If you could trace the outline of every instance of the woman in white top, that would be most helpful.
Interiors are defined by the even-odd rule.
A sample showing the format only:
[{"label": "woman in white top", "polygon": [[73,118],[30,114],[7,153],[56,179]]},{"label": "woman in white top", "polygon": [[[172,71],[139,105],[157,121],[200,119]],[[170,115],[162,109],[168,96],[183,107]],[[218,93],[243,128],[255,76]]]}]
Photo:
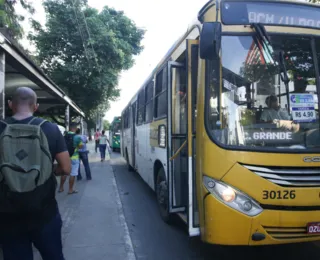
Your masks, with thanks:
[{"label": "woman in white top", "polygon": [[100,135],[99,138],[99,146],[101,157],[101,162],[105,160],[105,156],[107,144],[107,135],[106,137],[105,132],[103,129],[101,137]]}]

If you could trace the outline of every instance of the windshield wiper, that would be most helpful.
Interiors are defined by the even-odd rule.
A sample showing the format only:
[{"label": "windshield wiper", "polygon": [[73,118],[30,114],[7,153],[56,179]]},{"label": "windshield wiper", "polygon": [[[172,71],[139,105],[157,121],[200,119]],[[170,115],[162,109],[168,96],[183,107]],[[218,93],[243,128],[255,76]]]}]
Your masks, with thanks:
[{"label": "windshield wiper", "polygon": [[[263,25],[262,24],[254,23],[250,25],[255,31],[256,32],[255,36],[257,40],[256,44],[259,49],[260,49],[260,47],[259,42],[264,50],[265,51],[261,51],[261,53],[263,56],[266,62],[267,63],[271,63],[275,65],[278,65],[276,61],[273,58],[272,54],[274,53],[270,39]],[[267,54],[267,57],[264,55]]]},{"label": "windshield wiper", "polygon": [[287,86],[289,84],[290,80],[288,76],[288,75],[285,63],[284,52],[281,50],[279,54],[280,71],[280,75],[281,79],[285,84]]},{"label": "windshield wiper", "polygon": [[[258,23],[254,23],[250,26],[255,30],[257,41],[261,43],[263,48],[268,56],[269,61],[280,68],[280,77],[286,88],[288,109],[289,111],[289,104],[290,100],[289,95],[289,84],[290,80],[287,71],[285,63],[284,52],[283,50],[280,50],[279,55],[279,63],[274,60],[272,55],[274,52],[270,39],[263,25]],[[266,61],[267,63],[267,61],[263,51],[262,54],[263,56]]]}]

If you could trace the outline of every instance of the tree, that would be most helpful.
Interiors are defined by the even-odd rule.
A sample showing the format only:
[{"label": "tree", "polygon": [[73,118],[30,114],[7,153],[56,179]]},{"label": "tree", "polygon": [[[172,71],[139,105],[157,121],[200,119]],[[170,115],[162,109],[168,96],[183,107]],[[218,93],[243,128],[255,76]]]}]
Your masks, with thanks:
[{"label": "tree", "polygon": [[74,100],[87,115],[87,121],[93,121],[96,114],[109,107],[109,102],[115,100],[119,97],[118,78],[121,71],[129,69],[134,63],[133,57],[142,51],[141,41],[145,32],[140,29],[122,12],[106,6],[101,12],[88,6],[86,0],[44,0],[44,6],[47,16],[47,20],[45,28],[35,21],[33,21],[33,28],[35,31],[29,38],[34,42],[38,50],[38,58],[44,71]]},{"label": "tree", "polygon": [[[273,60],[279,62],[280,49],[284,54],[284,61],[290,81],[294,82],[294,91],[300,93],[305,92],[307,85],[314,82],[315,70],[313,59],[310,46],[310,41],[294,37],[275,37],[272,39],[276,49],[269,55],[273,57]],[[250,82],[260,82],[261,86],[268,90],[274,87],[274,75],[279,74],[280,70],[280,66],[274,63],[264,63],[259,62],[255,63],[244,63],[240,71],[240,75],[246,80]],[[259,54],[263,57],[263,52]]]},{"label": "tree", "polygon": [[109,121],[108,120],[104,120],[103,123],[103,129],[105,130],[109,130],[110,129],[110,125],[111,125]]},{"label": "tree", "polygon": [[35,11],[29,1],[25,0],[0,0],[0,27],[5,28],[7,28],[11,37],[16,39],[20,39],[23,37],[24,33],[21,23],[25,20],[25,16],[19,15],[15,12],[15,7],[18,3],[19,4],[26,10],[33,15]]}]

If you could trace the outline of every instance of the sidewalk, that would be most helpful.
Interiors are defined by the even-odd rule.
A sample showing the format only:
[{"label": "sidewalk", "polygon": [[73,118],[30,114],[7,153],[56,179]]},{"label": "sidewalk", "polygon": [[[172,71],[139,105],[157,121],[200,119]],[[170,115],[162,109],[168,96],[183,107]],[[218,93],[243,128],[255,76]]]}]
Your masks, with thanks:
[{"label": "sidewalk", "polygon": [[[81,172],[83,180],[77,182],[76,187],[79,193],[71,195],[67,195],[67,182],[65,185],[65,192],[61,194],[57,193],[57,198],[63,221],[62,237],[63,241],[65,260],[104,260],[108,259],[117,260],[136,260],[128,229],[123,212],[122,205],[112,169],[107,158],[105,162],[100,162],[100,154],[94,152],[94,143],[88,144],[90,163],[93,181],[86,181],[83,166]],[[35,260],[41,260],[39,253],[35,251]]]}]

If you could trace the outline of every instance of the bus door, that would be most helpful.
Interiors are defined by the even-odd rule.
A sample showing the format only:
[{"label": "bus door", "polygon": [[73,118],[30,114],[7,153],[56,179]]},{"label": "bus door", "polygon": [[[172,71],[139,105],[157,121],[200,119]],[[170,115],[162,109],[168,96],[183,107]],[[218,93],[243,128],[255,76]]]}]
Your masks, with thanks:
[{"label": "bus door", "polygon": [[173,213],[185,213],[187,208],[188,180],[187,178],[188,174],[187,141],[187,85],[186,81],[187,77],[186,67],[184,63],[173,62],[169,62],[168,66],[169,78],[169,84],[168,93],[169,97],[168,108],[168,116],[169,120],[168,125],[168,153],[169,157],[168,170],[169,198],[169,211]]},{"label": "bus door", "polygon": [[195,161],[196,155],[196,135],[197,95],[198,73],[199,51],[199,40],[187,40],[187,53],[188,75],[187,83],[188,85],[188,171],[188,210],[188,220],[189,236],[195,236],[200,235],[200,228],[198,206],[197,200],[196,179],[196,165]]},{"label": "bus door", "polygon": [[132,128],[131,137],[131,156],[132,160],[131,162],[133,167],[135,168],[136,164],[135,159],[136,150],[135,152],[136,142],[136,103],[135,101],[132,105],[131,109],[132,121],[132,125],[131,130]]},{"label": "bus door", "polygon": [[173,213],[182,213],[181,215],[186,217],[190,236],[194,236],[199,235],[199,231],[195,184],[195,166],[194,162],[195,154],[195,117],[196,113],[195,109],[196,99],[197,74],[198,60],[198,41],[190,40],[187,43],[187,58],[185,63],[169,62],[169,81],[170,85],[168,93],[169,97],[168,144],[169,163],[168,164],[169,200],[169,211]]}]

